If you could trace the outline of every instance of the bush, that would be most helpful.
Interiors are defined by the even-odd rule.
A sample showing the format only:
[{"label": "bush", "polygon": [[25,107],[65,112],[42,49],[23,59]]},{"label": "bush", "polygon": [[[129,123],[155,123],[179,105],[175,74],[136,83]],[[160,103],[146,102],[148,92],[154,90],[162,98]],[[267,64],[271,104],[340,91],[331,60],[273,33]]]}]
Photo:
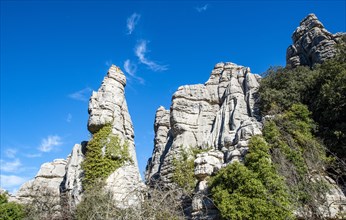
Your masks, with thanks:
[{"label": "bush", "polygon": [[194,176],[194,161],[196,158],[197,154],[198,154],[209,151],[211,148],[202,149],[198,148],[199,147],[184,149],[186,148],[181,147],[182,150],[173,158],[173,165],[174,169],[173,174],[173,182],[177,184],[180,188],[184,190],[185,193],[190,194],[192,193],[196,185],[197,181],[195,177]]},{"label": "bush", "polygon": [[294,104],[304,103],[312,113],[312,118],[317,122],[318,126],[317,135],[322,139],[324,143],[331,152],[343,160],[346,160],[346,79],[346,42],[337,45],[338,54],[332,59],[326,61],[320,65],[316,65],[312,68],[299,66],[293,69],[278,67],[269,69],[266,73],[260,84],[259,92],[261,101],[260,106],[263,115],[281,113],[288,109]]},{"label": "bush", "polygon": [[146,189],[138,189],[138,191],[132,193],[142,194],[143,198],[138,206],[126,208],[125,207],[119,208],[122,204],[116,201],[112,193],[104,188],[102,181],[92,186],[90,190],[86,191],[81,202],[77,207],[75,219],[86,219],[91,220],[106,219],[123,220],[121,219],[132,220],[163,219],[180,220],[185,219],[184,216],[182,204],[179,195],[180,195],[180,191],[176,189],[163,189],[156,185],[152,188],[148,190]]},{"label": "bush", "polygon": [[295,210],[301,209],[303,211],[299,214],[308,215],[304,217],[317,219],[322,218],[321,207],[326,205],[326,193],[329,191],[327,183],[322,178],[325,174],[324,170],[329,158],[326,157],[323,145],[313,136],[312,132],[315,127],[307,107],[301,104],[294,104],[287,111],[280,115],[276,115],[272,120],[266,121],[263,131],[264,137],[271,149],[272,153],[272,162],[277,165],[280,175],[284,176],[291,195],[290,199],[295,206]]},{"label": "bush", "polygon": [[291,206],[283,179],[278,175],[274,166],[270,160],[269,147],[261,137],[256,136],[251,139],[249,147],[249,152],[245,159],[245,165],[237,162],[233,163],[222,169],[211,179],[210,184],[211,193],[214,201],[223,219],[291,219],[292,215]]},{"label": "bush", "polygon": [[0,219],[5,220],[16,220],[23,219],[24,217],[24,213],[22,205],[19,204],[14,202],[8,202],[7,196],[9,196],[5,193],[1,193],[0,196]]}]

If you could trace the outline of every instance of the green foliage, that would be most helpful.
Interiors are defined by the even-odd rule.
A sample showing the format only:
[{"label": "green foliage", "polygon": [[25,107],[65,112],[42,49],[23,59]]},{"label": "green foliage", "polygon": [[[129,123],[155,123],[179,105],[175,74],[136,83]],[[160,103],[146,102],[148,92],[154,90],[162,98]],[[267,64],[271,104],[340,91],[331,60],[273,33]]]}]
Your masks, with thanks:
[{"label": "green foliage", "polygon": [[289,188],[291,197],[292,204],[296,204],[296,208],[301,207],[307,207],[311,213],[315,215],[319,214],[318,206],[324,203],[326,192],[328,192],[328,187],[326,182],[317,178],[311,178],[311,175],[316,175],[323,176],[325,167],[327,160],[323,147],[313,135],[314,124],[307,107],[301,104],[294,104],[287,111],[280,115],[276,115],[273,119],[266,122],[263,130],[263,134],[272,151],[272,162],[277,165],[278,170],[281,175],[285,177],[286,183]]},{"label": "green foliage", "polygon": [[259,92],[261,99],[260,106],[262,115],[271,114],[281,112],[291,107],[293,103],[298,103],[305,99],[310,86],[315,79],[317,72],[312,70],[309,67],[299,66],[297,68],[291,69],[279,67],[271,68],[265,73],[265,77],[261,81]]},{"label": "green foliage", "polygon": [[174,157],[173,162],[174,169],[173,176],[173,180],[179,187],[187,190],[188,192],[192,192],[194,188],[196,183],[196,179],[194,177],[194,164],[195,156],[192,151],[193,150],[187,149],[189,150],[183,149],[177,157]]},{"label": "green foliage", "polygon": [[121,140],[116,136],[111,133],[112,125],[106,125],[93,135],[93,138],[88,142],[86,155],[85,159],[82,164],[82,168],[85,175],[83,181],[83,185],[84,189],[88,190],[88,186],[90,186],[94,184],[100,180],[105,180],[110,174],[123,165],[131,160],[128,150],[128,143],[121,144]]},{"label": "green foliage", "polygon": [[173,177],[173,181],[181,188],[185,190],[187,191],[185,192],[191,193],[194,189],[196,184],[196,180],[194,176],[194,161],[196,158],[197,154],[198,154],[209,151],[212,148],[202,149],[201,149],[197,147],[195,148],[187,148],[189,149],[182,148],[182,149],[177,156],[173,158],[173,164],[174,168]]},{"label": "green foliage", "polygon": [[249,152],[245,159],[245,165],[237,162],[233,163],[222,169],[211,179],[210,186],[213,199],[220,212],[223,219],[292,219],[292,215],[291,206],[284,181],[277,173],[276,169],[270,160],[269,147],[261,137],[255,136],[251,139],[249,146]]},{"label": "green foliage", "polygon": [[14,202],[8,202],[7,196],[5,193],[1,193],[0,196],[0,219],[5,220],[16,220],[23,219],[24,217],[24,213],[22,205],[19,204]]},{"label": "green foliage", "polygon": [[280,113],[286,110],[294,104],[302,103],[308,106],[312,114],[312,118],[317,122],[318,126],[317,134],[328,148],[340,158],[345,159],[346,157],[346,78],[346,42],[337,45],[338,53],[335,58],[326,61],[320,65],[315,65],[312,69],[300,66],[293,69],[287,68],[272,68],[267,71],[261,83],[259,91],[261,99],[261,107],[262,115]]}]

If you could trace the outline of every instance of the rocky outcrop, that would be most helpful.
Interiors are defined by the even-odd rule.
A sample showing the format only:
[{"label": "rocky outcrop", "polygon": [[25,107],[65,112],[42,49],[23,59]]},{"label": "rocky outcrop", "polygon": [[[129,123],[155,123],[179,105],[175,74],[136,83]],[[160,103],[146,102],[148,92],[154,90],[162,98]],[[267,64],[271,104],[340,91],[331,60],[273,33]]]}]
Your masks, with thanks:
[{"label": "rocky outcrop", "polygon": [[34,179],[31,180],[23,184],[18,191],[16,195],[16,199],[18,202],[25,203],[31,202],[34,199],[41,197],[49,197],[52,203],[59,204],[60,198],[60,185],[64,179],[65,173],[65,169],[67,161],[63,159],[57,159],[52,162],[48,162],[43,164]]},{"label": "rocky outcrop", "polygon": [[237,65],[233,63],[218,63],[213,70],[209,79],[205,84],[182,86],[174,93],[170,111],[166,110],[162,107],[157,110],[155,121],[155,145],[153,153],[153,157],[149,160],[147,171],[147,178],[155,177],[168,184],[172,182],[172,157],[184,148],[191,148],[212,149],[224,153],[224,163],[231,162],[234,157],[232,152],[236,151],[243,155],[247,149],[247,141],[252,135],[261,134],[261,125],[258,120],[258,110],[256,104],[257,99],[256,92],[259,85],[260,76],[251,73],[249,68]]},{"label": "rocky outcrop", "polygon": [[252,135],[261,134],[261,125],[259,118],[257,104],[257,91],[259,84],[260,76],[251,73],[249,68],[241,66],[229,62],[216,64],[208,80],[205,84],[182,86],[174,93],[170,110],[165,110],[162,106],[157,110],[155,120],[155,144],[152,158],[148,161],[146,178],[148,182],[152,184],[156,181],[160,181],[167,186],[174,186],[172,178],[174,169],[173,162],[174,157],[181,151],[188,148],[195,148],[206,149],[208,152],[198,155],[195,161],[195,175],[198,180],[196,195],[193,199],[192,204],[192,212],[196,219],[204,212],[202,210],[208,209],[209,216],[213,211],[211,201],[204,200],[206,191],[206,178],[226,164],[237,160],[241,160],[247,151],[247,143]]},{"label": "rocky outcrop", "polygon": [[[92,94],[89,104],[89,114],[88,129],[92,134],[96,132],[105,125],[112,124],[112,133],[118,136],[123,143],[127,142],[131,161],[119,168],[108,177],[106,181],[106,188],[113,193],[119,207],[127,207],[137,205],[140,200],[140,191],[143,186],[139,173],[135,150],[133,127],[126,103],[125,92],[126,78],[122,71],[117,67],[112,65],[102,83],[100,89]],[[17,194],[14,200],[24,203],[29,202],[38,197],[42,197],[42,193],[49,194],[49,197],[55,199],[54,203],[58,205],[62,204],[73,209],[81,201],[83,193],[82,183],[83,175],[83,171],[81,165],[86,154],[86,149],[87,141],[80,144],[76,144],[73,148],[71,153],[66,160],[58,159],[52,162],[43,164],[40,170],[34,179],[22,185]],[[63,203],[59,202],[63,199]]]},{"label": "rocky outcrop", "polygon": [[314,64],[321,63],[327,59],[334,57],[336,53],[335,45],[342,40],[342,36],[346,36],[345,33],[332,34],[325,29],[323,25],[314,14],[310,14],[300,22],[300,26],[293,32],[292,38],[293,44],[288,47],[286,54],[286,65],[288,66],[295,67],[300,65],[309,66],[313,66]]},{"label": "rocky outcrop", "polygon": [[67,158],[67,163],[65,168],[66,172],[62,183],[60,187],[61,197],[66,198],[65,201],[67,201],[69,208],[74,209],[79,202],[81,201],[82,197],[83,190],[82,185],[83,171],[81,165],[84,159],[85,155],[87,142],[83,142],[80,144],[76,144],[73,148],[71,154]]},{"label": "rocky outcrop", "polygon": [[89,111],[88,130],[92,133],[94,133],[107,124],[111,124],[112,128],[112,134],[117,135],[123,143],[127,142],[130,156],[132,161],[119,168],[106,179],[106,188],[114,193],[114,197],[119,205],[119,207],[127,207],[135,205],[139,203],[140,190],[143,186],[140,176],[137,161],[135,149],[133,125],[129,114],[125,96],[126,77],[120,69],[112,64],[106,76],[102,82],[101,86],[97,92],[93,92],[89,102]]},{"label": "rocky outcrop", "polygon": [[162,105],[156,112],[154,126],[155,135],[154,142],[154,148],[152,156],[149,160],[148,162],[148,166],[146,168],[146,172],[145,179],[147,180],[151,179],[154,180],[158,178],[159,177],[154,175],[159,173],[160,166],[164,158],[165,153],[166,149],[166,145],[170,146],[172,139],[172,137],[170,129],[170,114],[169,110],[165,110],[165,109]]}]

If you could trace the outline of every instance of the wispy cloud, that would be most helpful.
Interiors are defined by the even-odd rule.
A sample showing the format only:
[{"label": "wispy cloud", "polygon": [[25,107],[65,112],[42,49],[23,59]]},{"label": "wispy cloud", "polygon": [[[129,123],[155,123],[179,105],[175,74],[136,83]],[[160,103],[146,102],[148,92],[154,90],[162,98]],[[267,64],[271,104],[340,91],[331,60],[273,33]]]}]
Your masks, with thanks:
[{"label": "wispy cloud", "polygon": [[155,62],[151,60],[146,57],[147,49],[147,44],[148,42],[144,40],[142,40],[136,45],[135,50],[135,54],[138,58],[141,63],[147,65],[151,70],[156,71],[164,71],[168,69],[167,66],[168,65],[160,65]]},{"label": "wispy cloud", "polygon": [[0,183],[1,187],[7,190],[12,194],[14,194],[21,185],[29,179],[26,177],[22,177],[14,175],[0,175]]},{"label": "wispy cloud", "polygon": [[146,81],[142,78],[137,76],[136,73],[137,69],[137,65],[129,60],[128,58],[124,63],[124,68],[125,72],[129,74],[129,76],[139,81],[139,83],[144,84],[145,82]]},{"label": "wispy cloud", "polygon": [[127,26],[128,34],[131,35],[140,19],[141,15],[136,13],[134,13],[129,17],[127,19]]},{"label": "wispy cloud", "polygon": [[66,120],[66,122],[70,123],[72,120],[72,114],[70,113],[68,113]]},{"label": "wispy cloud", "polygon": [[40,157],[43,155],[40,153],[36,153],[38,154],[25,154],[24,156],[28,158],[35,158]]},{"label": "wispy cloud", "polygon": [[87,87],[83,89],[68,95],[68,97],[76,100],[85,102],[89,100],[88,99],[92,90],[91,88]]},{"label": "wispy cloud", "polygon": [[53,148],[53,147],[58,146],[62,144],[61,139],[62,138],[57,135],[50,135],[46,138],[43,138],[41,142],[41,144],[38,149],[43,152],[49,152],[54,149]]},{"label": "wispy cloud", "polygon": [[199,13],[203,12],[207,10],[209,6],[210,5],[206,4],[203,6],[195,7],[195,8]]},{"label": "wispy cloud", "polygon": [[16,159],[12,161],[8,161],[0,160],[0,166],[1,164],[0,170],[4,172],[19,172],[20,169],[22,165],[21,161],[18,159]]},{"label": "wispy cloud", "polygon": [[17,150],[15,149],[9,148],[5,150],[5,153],[6,157],[11,158],[15,158],[15,156],[17,152]]}]

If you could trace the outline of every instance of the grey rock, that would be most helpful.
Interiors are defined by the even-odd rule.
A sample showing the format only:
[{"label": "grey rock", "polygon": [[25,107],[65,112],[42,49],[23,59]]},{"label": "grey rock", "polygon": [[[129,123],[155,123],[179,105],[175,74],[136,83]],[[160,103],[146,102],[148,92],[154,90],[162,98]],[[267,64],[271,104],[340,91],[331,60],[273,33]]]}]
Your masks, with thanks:
[{"label": "grey rock", "polygon": [[[126,78],[122,71],[117,67],[112,65],[97,92],[93,92],[89,102],[89,112],[88,129],[93,134],[109,123],[112,127],[112,134],[117,135],[123,144],[127,142],[131,160],[111,174],[106,180],[106,189],[113,193],[118,206],[121,208],[138,205],[141,200],[141,195],[144,185],[141,180],[139,172],[135,150],[133,125],[129,114],[125,97],[125,92]],[[56,204],[60,204],[60,200],[69,203],[63,205],[67,205],[73,210],[81,200],[83,195],[82,181],[84,173],[81,166],[86,153],[86,141],[80,144],[76,144],[73,148],[71,153],[66,160],[58,159],[50,163],[46,163],[42,165],[40,170],[34,179],[24,183],[17,193],[15,200],[24,203],[29,202],[47,192],[54,198]]]},{"label": "grey rock", "polygon": [[88,128],[91,133],[94,133],[107,124],[111,124],[112,128],[112,134],[117,135],[124,145],[125,141],[128,145],[129,153],[132,161],[119,168],[106,179],[106,188],[110,191],[114,193],[114,197],[119,207],[124,208],[138,204],[140,200],[139,193],[140,189],[144,186],[141,180],[135,150],[133,126],[126,102],[125,95],[126,77],[119,67],[112,65],[109,70],[106,76],[102,82],[101,86],[97,92],[93,92],[89,102],[89,113]]},{"label": "grey rock", "polygon": [[[180,86],[173,96],[170,111],[165,110],[161,107],[157,110],[155,120],[155,144],[152,158],[149,160],[146,173],[146,180],[150,184],[157,180],[167,186],[175,186],[172,179],[174,170],[173,159],[183,150],[192,148],[207,149],[205,153],[199,154],[195,160],[195,176],[198,181],[195,194],[192,200],[191,209],[191,218],[196,219],[214,219],[218,216],[216,208],[207,196],[208,192],[206,177],[210,176],[228,163],[237,159],[241,161],[247,150],[247,143],[252,135],[261,134],[261,126],[258,108],[257,90],[259,86],[260,76],[251,73],[249,68],[228,62],[216,64],[209,78],[205,84]],[[204,215],[207,209],[209,214]]]},{"label": "grey rock", "polygon": [[63,182],[61,184],[61,190],[62,196],[66,196],[67,200],[69,204],[69,207],[74,208],[78,205],[82,198],[83,189],[82,186],[82,180],[84,173],[82,169],[81,165],[84,160],[87,142],[83,142],[80,144],[75,144],[70,155],[67,158],[67,163],[65,168],[66,172]]},{"label": "grey rock", "polygon": [[67,162],[63,159],[57,159],[52,162],[49,162],[42,164],[40,169],[34,179],[27,182],[22,185],[16,194],[16,200],[21,203],[27,203],[31,202],[35,198],[40,197],[40,196],[49,194],[50,197],[58,202],[60,199],[60,185],[65,175],[65,169]]},{"label": "grey rock", "polygon": [[310,14],[300,22],[300,26],[296,29],[292,35],[293,44],[288,47],[286,54],[286,65],[288,66],[295,67],[300,65],[309,66],[311,67],[315,64],[320,63],[335,56],[336,52],[335,47],[336,43],[340,42],[342,37],[346,35],[345,33],[332,34],[325,29],[323,25],[314,14]]}]

